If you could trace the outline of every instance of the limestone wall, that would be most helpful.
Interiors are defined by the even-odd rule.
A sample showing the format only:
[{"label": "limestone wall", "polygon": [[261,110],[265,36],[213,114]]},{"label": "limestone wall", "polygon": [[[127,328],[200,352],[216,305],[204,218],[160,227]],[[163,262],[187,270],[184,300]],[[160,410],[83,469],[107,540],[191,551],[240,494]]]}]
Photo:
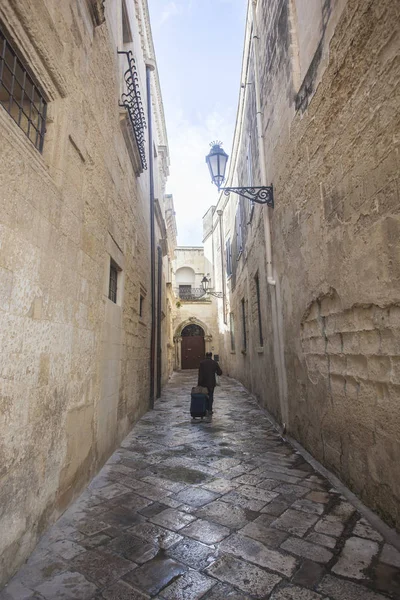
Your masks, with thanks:
[{"label": "limestone wall", "polygon": [[[236,259],[233,274],[228,282],[230,310],[235,314],[236,354],[230,354],[229,323],[221,328],[224,355],[232,374],[244,381],[270,410],[309,451],[342,478],[362,499],[392,524],[400,525],[400,442],[398,433],[400,424],[398,361],[400,286],[398,242],[399,232],[399,74],[399,6],[397,2],[364,0],[337,1],[258,0],[256,13],[260,40],[259,70],[267,180],[274,183],[275,208],[270,211],[275,287],[266,284],[264,208],[256,207],[250,224],[246,223],[243,252]],[[237,179],[239,185],[247,185],[248,137],[254,134],[255,105],[250,92],[241,90],[242,128],[234,139],[238,157],[232,164],[229,180]],[[256,269],[263,276],[260,287],[264,344],[262,355],[257,356],[258,341],[254,315],[255,298],[254,275]],[[221,197],[218,207],[231,215],[225,232],[237,225],[237,199]],[[245,301],[248,348],[245,355],[239,356],[241,323],[237,324],[243,297]],[[252,82],[250,49],[246,49],[242,80]],[[259,162],[257,144],[253,147],[252,161]],[[248,23],[246,45],[251,45]],[[255,170],[256,184],[261,181]]]},{"label": "limestone wall", "polygon": [[[148,35],[146,2],[127,3],[132,42],[123,42],[121,1],[109,0],[102,15],[102,2],[82,0],[22,2],[18,0],[4,0],[0,6],[0,19],[10,39],[41,87],[49,106],[43,154],[39,153],[4,108],[0,105],[0,433],[0,586],[27,556],[43,531],[66,507],[101,466],[138,417],[148,408],[149,390],[150,294],[148,172],[139,173],[126,134],[126,112],[118,106],[122,85],[123,59],[116,54],[117,47],[134,50],[143,102],[146,107],[145,56],[153,48]],[[156,71],[152,80],[156,145],[166,146]],[[111,258],[119,267],[116,304],[108,298]],[[140,296],[144,298],[141,317],[139,313]]]}]

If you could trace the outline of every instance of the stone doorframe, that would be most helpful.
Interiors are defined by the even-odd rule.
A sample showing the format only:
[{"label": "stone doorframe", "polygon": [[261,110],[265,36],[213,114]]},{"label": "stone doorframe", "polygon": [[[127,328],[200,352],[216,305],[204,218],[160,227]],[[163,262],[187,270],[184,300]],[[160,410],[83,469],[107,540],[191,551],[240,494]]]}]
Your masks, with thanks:
[{"label": "stone doorframe", "polygon": [[176,328],[174,336],[174,345],[175,349],[174,356],[174,370],[181,370],[182,366],[181,357],[181,347],[182,337],[181,335],[183,330],[186,326],[194,324],[199,326],[203,329],[204,333],[205,347],[205,352],[211,352],[212,341],[212,337],[206,324],[200,320],[194,317],[191,317],[183,322]]}]

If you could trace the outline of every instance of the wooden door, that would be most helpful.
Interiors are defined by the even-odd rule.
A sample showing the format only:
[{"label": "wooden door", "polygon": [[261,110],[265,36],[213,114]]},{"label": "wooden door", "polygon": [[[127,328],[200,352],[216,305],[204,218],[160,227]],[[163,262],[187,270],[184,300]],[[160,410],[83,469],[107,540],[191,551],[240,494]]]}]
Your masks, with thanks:
[{"label": "wooden door", "polygon": [[181,352],[182,360],[182,369],[198,369],[200,363],[205,357],[205,341],[203,336],[188,336],[182,338]]}]

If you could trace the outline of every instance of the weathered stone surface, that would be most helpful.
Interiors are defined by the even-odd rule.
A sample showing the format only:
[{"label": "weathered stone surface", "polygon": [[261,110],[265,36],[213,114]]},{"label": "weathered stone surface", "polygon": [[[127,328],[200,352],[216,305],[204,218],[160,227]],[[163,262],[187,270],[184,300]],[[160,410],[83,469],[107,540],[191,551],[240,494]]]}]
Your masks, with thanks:
[{"label": "weathered stone surface", "polygon": [[161,595],[166,600],[197,600],[204,596],[205,593],[215,585],[215,580],[195,571],[190,571],[181,576],[173,583],[166,588],[162,590]]},{"label": "weathered stone surface", "polygon": [[282,588],[275,592],[271,595],[270,600],[323,600],[323,596],[309,590],[295,586],[289,585]]},{"label": "weathered stone surface", "polygon": [[332,557],[332,553],[325,548],[305,541],[297,538],[292,537],[287,540],[281,544],[281,548],[299,556],[309,559],[315,562],[321,563],[325,563],[329,562]]},{"label": "weathered stone surface", "polygon": [[167,509],[163,511],[155,516],[151,517],[152,522],[173,531],[178,531],[190,523],[195,520],[195,517],[180,511],[173,509]]},{"label": "weathered stone surface", "polygon": [[103,548],[108,552],[111,552],[120,555],[129,560],[136,563],[141,564],[148,561],[156,555],[159,547],[154,544],[145,542],[144,540],[140,539],[129,533],[127,533],[114,539]]},{"label": "weathered stone surface", "polygon": [[375,530],[369,524],[365,519],[360,519],[356,524],[354,528],[352,533],[356,536],[373,540],[380,543],[383,539],[381,535]]},{"label": "weathered stone surface", "polygon": [[250,596],[244,594],[236,590],[230,586],[222,583],[217,583],[212,589],[205,597],[206,600],[251,600]]},{"label": "weathered stone surface", "polygon": [[255,566],[242,561],[230,556],[227,556],[217,561],[205,571],[210,575],[220,580],[231,584],[245,592],[251,594],[253,598],[262,599],[267,594],[271,592],[277,583],[282,580],[279,576],[269,573]]},{"label": "weathered stone surface", "polygon": [[240,529],[238,533],[245,536],[249,537],[262,543],[267,546],[272,548],[276,548],[288,537],[288,533],[274,529],[270,527],[265,527],[257,519],[254,522],[247,524],[244,528]]},{"label": "weathered stone surface", "polygon": [[385,600],[384,596],[378,593],[372,591],[363,586],[329,575],[326,575],[317,588],[319,592],[327,595],[334,600]]},{"label": "weathered stone surface", "polygon": [[271,523],[271,527],[283,530],[296,535],[302,536],[317,522],[318,518],[316,515],[308,514],[294,510],[288,509],[277,519]]},{"label": "weathered stone surface", "polygon": [[366,577],[365,570],[369,567],[374,556],[378,553],[379,547],[377,543],[371,540],[355,537],[350,537],[346,542],[337,562],[332,569],[332,571],[340,575],[354,579],[365,579]]},{"label": "weathered stone surface", "polygon": [[167,551],[168,555],[180,562],[185,564],[194,569],[202,570],[217,558],[216,554],[217,554],[216,550],[194,540],[186,538],[177,544],[172,548]]},{"label": "weathered stone surface", "polygon": [[195,507],[200,507],[211,502],[216,499],[218,495],[210,491],[199,488],[189,488],[191,489],[186,489],[180,492],[173,497],[179,502],[188,504]]},{"label": "weathered stone surface", "polygon": [[214,544],[219,542],[230,534],[230,530],[228,528],[218,524],[201,519],[197,519],[196,521],[190,524],[180,531],[181,533],[186,536],[190,537],[206,544]]},{"label": "weathered stone surface", "polygon": [[321,533],[328,535],[335,536],[339,536],[342,534],[344,527],[341,521],[335,517],[327,516],[320,519],[314,528],[316,532]]},{"label": "weathered stone surface", "polygon": [[136,568],[136,564],[118,556],[96,549],[88,551],[83,554],[79,555],[72,560],[71,564],[73,568],[81,573],[89,580],[101,586],[105,586],[109,585],[120,578],[131,570]]},{"label": "weathered stone surface", "polygon": [[311,501],[303,498],[304,499],[299,499],[294,502],[292,506],[294,509],[303,511],[308,513],[320,515],[324,512],[324,508],[322,504]]},{"label": "weathered stone surface", "polygon": [[121,581],[113,585],[102,591],[102,595],[99,597],[105,600],[148,600],[150,597],[134,589],[126,583]]},{"label": "weathered stone surface", "polygon": [[219,546],[222,552],[232,554],[249,562],[279,573],[288,577],[292,575],[298,562],[291,556],[275,550],[271,550],[258,541],[239,535],[234,534],[222,542]]},{"label": "weathered stone surface", "polygon": [[239,529],[255,518],[258,514],[249,512],[239,507],[233,506],[221,501],[215,501],[196,512],[197,517],[203,518],[233,529]]},{"label": "weathered stone surface", "polygon": [[79,573],[68,572],[64,572],[44,582],[36,588],[43,598],[47,600],[52,600],[55,598],[60,598],[60,600],[90,600],[93,596],[96,590],[96,586],[88,581],[84,576]]},{"label": "weathered stone surface", "polygon": [[400,568],[400,552],[393,547],[389,544],[385,544],[381,553],[380,560],[385,563]]},{"label": "weathered stone surface", "polygon": [[304,559],[299,569],[295,574],[292,580],[294,584],[306,587],[315,590],[317,584],[325,573],[324,565],[322,565],[307,559]]},{"label": "weathered stone surface", "polygon": [[258,512],[262,510],[266,503],[263,501],[257,500],[250,498],[244,496],[235,490],[221,497],[221,501],[226,503],[231,504],[236,507],[240,507],[243,509],[247,509],[251,511]]},{"label": "weathered stone surface", "polygon": [[332,537],[314,532],[310,532],[306,537],[306,540],[314,543],[319,544],[328,548],[334,548],[336,544],[336,539]]},{"label": "weathered stone surface", "polygon": [[125,575],[124,580],[138,589],[150,595],[155,595],[164,588],[174,579],[186,572],[187,567],[171,559],[165,558],[157,558],[150,561],[143,566],[136,569]]},{"label": "weathered stone surface", "polygon": [[[358,524],[363,526],[358,530],[369,537],[359,538],[360,542],[379,546],[379,553],[374,555],[365,585],[361,590],[395,599],[399,592],[397,557],[395,549],[371,538],[376,533],[347,507],[339,509],[337,516],[318,515],[292,508],[297,501],[304,499],[328,509],[343,501],[335,490],[329,489],[329,503],[307,498],[311,488],[288,489],[270,502],[259,512],[242,509],[219,499],[199,508],[183,503],[177,509],[165,507],[164,502],[171,498],[165,496],[162,503],[137,495],[133,486],[128,493],[100,501],[91,490],[107,488],[113,472],[124,475],[125,467],[121,470],[121,451],[131,463],[138,461],[152,465],[154,480],[144,482],[162,493],[166,491],[164,478],[187,489],[200,489],[212,479],[213,453],[220,459],[220,444],[229,436],[230,448],[235,448],[241,460],[248,438],[253,445],[251,466],[265,462],[265,442],[275,449],[267,452],[270,463],[275,458],[282,464],[300,465],[297,456],[287,444],[283,444],[253,400],[240,388],[240,406],[231,414],[232,401],[237,391],[235,381],[223,379],[218,392],[219,409],[208,429],[193,426],[182,416],[188,405],[187,393],[193,374],[181,373],[173,378],[159,403],[135,426],[125,442],[125,447],[113,456],[90,491],[84,493],[45,535],[32,556],[0,595],[0,600],[45,600],[36,589],[47,583],[51,591],[60,581],[60,589],[64,590],[59,574],[72,573],[96,588],[89,600],[152,598],[165,599],[166,589],[171,597],[187,594],[206,599],[249,600],[258,597],[263,600],[273,593],[293,596],[293,590],[304,595],[320,594],[324,600],[336,600],[334,596],[317,588],[326,574],[334,575],[331,567],[340,563],[345,553],[333,556],[333,544],[338,551],[344,549]],[[271,524],[287,517],[291,516],[284,527],[299,527],[297,535]],[[334,579],[344,590],[341,600],[346,598],[348,578],[338,576]],[[318,476],[308,475],[309,482],[327,489],[327,483]],[[135,481],[150,477],[147,467],[136,470]],[[252,497],[257,486],[242,482],[235,489],[250,487]],[[214,521],[214,515],[230,522],[232,529]],[[259,500],[242,495],[245,499],[263,503],[265,499]],[[196,518],[203,512],[209,513],[208,518]],[[344,530],[343,516],[350,518]],[[184,447],[174,444],[184,440]],[[153,520],[160,520],[165,525],[156,524]],[[271,514],[263,511],[270,506]],[[149,440],[148,451],[144,440]]]},{"label": "weathered stone surface", "polygon": [[181,535],[175,533],[151,523],[143,523],[133,527],[130,531],[135,536],[159,546],[161,549],[166,549],[183,539]]}]

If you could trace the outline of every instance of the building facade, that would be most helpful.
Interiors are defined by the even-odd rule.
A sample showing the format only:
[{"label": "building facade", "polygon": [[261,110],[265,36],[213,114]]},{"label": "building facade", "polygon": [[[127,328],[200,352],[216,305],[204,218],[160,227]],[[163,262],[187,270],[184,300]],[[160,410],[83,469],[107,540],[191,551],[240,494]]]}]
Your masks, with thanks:
[{"label": "building facade", "polygon": [[134,423],[147,410],[159,388],[172,369],[171,291],[167,291],[176,236],[172,198],[163,200],[169,157],[161,96],[146,0],[66,0],[62,2],[5,0],[0,3],[0,335],[1,343],[0,366],[0,584],[4,582],[27,556],[46,527],[60,515],[102,465]]},{"label": "building facade", "polygon": [[208,293],[204,292],[202,281],[205,276],[209,275],[213,265],[207,258],[203,247],[182,247],[176,247],[172,279],[175,292],[175,304],[173,316],[174,344],[175,348],[174,357],[174,369],[197,369],[206,352],[218,354],[219,338],[217,323],[217,306],[216,299]]},{"label": "building facade", "polygon": [[367,0],[260,0],[249,2],[237,124],[226,186],[274,186],[275,207],[259,206],[234,194],[222,195],[205,219],[206,244],[213,248],[215,285],[224,290],[225,299],[218,301],[221,359],[230,375],[240,379],[288,432],[392,525],[400,526],[400,421],[399,336],[400,332],[399,177],[400,114],[399,109],[399,3]]}]

